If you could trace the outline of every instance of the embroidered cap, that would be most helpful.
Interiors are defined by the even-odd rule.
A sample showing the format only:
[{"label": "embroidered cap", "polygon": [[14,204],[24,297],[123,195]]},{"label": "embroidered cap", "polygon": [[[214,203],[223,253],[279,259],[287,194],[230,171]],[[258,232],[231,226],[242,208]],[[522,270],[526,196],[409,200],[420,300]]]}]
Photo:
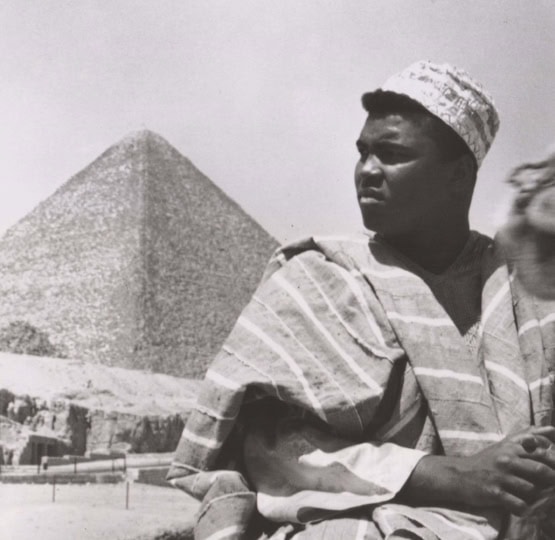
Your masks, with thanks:
[{"label": "embroidered cap", "polygon": [[[453,129],[466,143],[474,155],[479,167],[492,143],[499,126],[499,117],[492,98],[477,81],[473,80],[465,71],[448,64],[436,64],[429,61],[419,61],[391,77],[381,86],[379,90],[405,95],[418,103]],[[370,96],[373,92],[363,95],[363,103],[366,96]]]}]

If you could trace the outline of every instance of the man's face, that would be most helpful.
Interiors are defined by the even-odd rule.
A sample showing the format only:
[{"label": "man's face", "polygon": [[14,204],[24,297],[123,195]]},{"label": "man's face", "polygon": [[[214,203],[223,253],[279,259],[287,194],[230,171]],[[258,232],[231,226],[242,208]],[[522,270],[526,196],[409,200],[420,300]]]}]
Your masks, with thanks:
[{"label": "man's face", "polygon": [[356,145],[361,156],[355,168],[355,183],[357,196],[365,227],[390,237],[401,236],[426,230],[439,224],[448,213],[452,202],[447,179],[454,165],[442,160],[436,144],[429,135],[429,127],[426,117],[417,113],[395,113],[382,115],[369,114]]}]

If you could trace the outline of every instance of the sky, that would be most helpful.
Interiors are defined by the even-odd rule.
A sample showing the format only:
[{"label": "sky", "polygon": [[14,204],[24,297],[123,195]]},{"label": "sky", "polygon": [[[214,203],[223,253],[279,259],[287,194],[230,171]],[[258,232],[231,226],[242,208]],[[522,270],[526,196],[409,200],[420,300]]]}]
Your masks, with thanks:
[{"label": "sky", "polygon": [[354,193],[353,172],[357,156],[355,143],[365,118],[359,97],[416,60],[447,61],[467,70],[491,92],[500,111],[501,129],[480,171],[470,222],[473,227],[491,234],[500,225],[512,195],[504,180],[514,165],[538,157],[555,142],[555,107],[552,103],[555,86],[555,3],[550,0],[348,0],[83,0],[2,0],[0,7],[0,232],[11,226],[109,147],[133,131],[148,128],[164,137],[281,242],[312,234],[358,231],[362,227]]}]

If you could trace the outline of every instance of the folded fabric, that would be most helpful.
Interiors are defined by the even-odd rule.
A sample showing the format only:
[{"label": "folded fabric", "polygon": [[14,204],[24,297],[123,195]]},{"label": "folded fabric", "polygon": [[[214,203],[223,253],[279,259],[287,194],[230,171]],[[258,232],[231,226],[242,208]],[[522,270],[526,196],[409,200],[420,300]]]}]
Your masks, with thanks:
[{"label": "folded fabric", "polygon": [[[450,455],[471,455],[511,432],[533,424],[544,425],[551,421],[552,389],[547,365],[555,365],[555,305],[531,300],[510,277],[507,266],[491,241],[483,236],[476,239],[482,246],[483,272],[482,316],[477,333],[476,353],[471,352],[448,315],[421,278],[410,271],[396,253],[381,241],[362,236],[345,238],[311,239],[280,250],[271,262],[263,282],[208,371],[196,405],[185,428],[169,477],[175,485],[202,500],[195,538],[254,538],[248,528],[255,511],[256,493],[244,474],[241,411],[267,398],[295,407],[323,425],[332,436],[351,440],[354,445],[374,441],[413,448],[425,436],[428,447]],[[476,531],[475,538],[488,538],[497,525],[482,516],[461,518],[462,514],[441,510],[437,519]],[[401,512],[414,534],[420,529],[441,538],[457,538],[432,528],[419,509],[406,508]],[[374,514],[367,516],[368,530],[377,527]],[[325,457],[317,453],[308,459],[321,462]],[[388,508],[382,505],[372,511],[378,515]],[[423,418],[431,419],[425,431]]]}]

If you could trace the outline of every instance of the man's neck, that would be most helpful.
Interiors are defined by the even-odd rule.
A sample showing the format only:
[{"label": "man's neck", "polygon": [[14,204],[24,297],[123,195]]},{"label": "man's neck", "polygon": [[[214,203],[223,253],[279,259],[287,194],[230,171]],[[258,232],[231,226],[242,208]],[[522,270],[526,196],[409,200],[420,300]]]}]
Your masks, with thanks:
[{"label": "man's neck", "polygon": [[416,231],[406,235],[390,236],[384,235],[385,240],[405,256],[427,271],[436,274],[441,274],[450,267],[462,251],[468,240],[470,230],[467,222],[454,227],[438,227],[424,231]]}]

